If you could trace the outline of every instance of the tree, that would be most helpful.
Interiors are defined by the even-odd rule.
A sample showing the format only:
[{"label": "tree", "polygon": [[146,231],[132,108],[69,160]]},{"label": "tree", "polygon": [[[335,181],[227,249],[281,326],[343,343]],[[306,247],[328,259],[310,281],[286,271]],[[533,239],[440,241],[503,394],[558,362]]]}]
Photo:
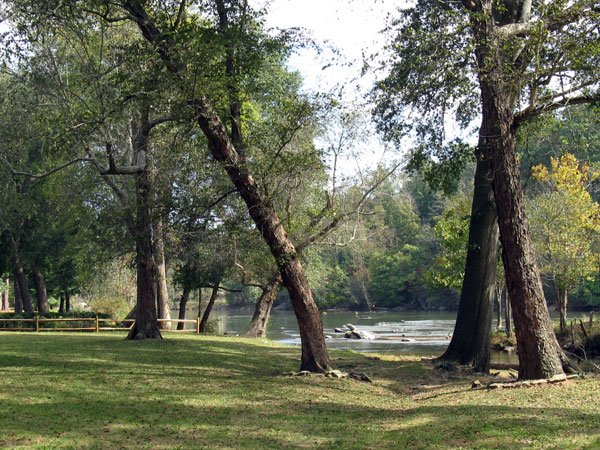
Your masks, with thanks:
[{"label": "tree", "polygon": [[[570,105],[598,101],[594,89],[600,79],[595,61],[600,54],[596,32],[598,20],[593,2],[583,1],[567,6],[559,2],[540,5],[531,2],[495,4],[489,0],[465,0],[461,5],[439,5],[433,2],[420,2],[411,12],[413,20],[423,22],[416,11],[420,11],[427,22],[425,41],[451,58],[441,64],[421,65],[425,79],[433,73],[444,74],[442,78],[429,78],[425,87],[414,93],[412,98],[424,95],[431,101],[436,95],[426,95],[432,87],[431,80],[441,80],[441,105],[435,118],[443,117],[446,108],[455,107],[459,119],[472,119],[473,106],[479,105],[482,119],[479,134],[476,180],[472,221],[481,210],[489,231],[483,239],[490,242],[490,251],[479,245],[477,250],[489,262],[490,271],[495,258],[489,257],[498,247],[488,239],[495,234],[495,213],[497,213],[507,286],[512,306],[520,358],[520,378],[542,378],[563,374],[562,364],[569,365],[554,336],[530,240],[516,153],[516,138],[520,125],[544,113]],[[491,295],[491,275],[482,274],[473,280],[479,286],[485,281],[480,291],[489,293],[474,305],[476,311]],[[442,65],[474,69],[475,78],[463,71],[441,71]],[[474,79],[478,83],[480,99],[475,102],[466,87],[472,88]],[[469,326],[489,322],[488,313],[467,321]],[[390,111],[390,103],[383,105],[383,115],[400,116]],[[421,55],[422,45],[409,46],[411,52]],[[471,222],[471,233],[482,231],[481,227]],[[426,136],[440,136],[423,126]],[[470,285],[467,281],[469,258],[466,267],[464,288]],[[476,197],[484,201],[481,208],[476,208]],[[483,333],[478,340],[481,348],[488,345],[482,343]],[[431,10],[437,10],[437,16],[431,16]],[[438,58],[441,52],[430,52]],[[431,128],[434,122],[430,121],[425,124]],[[431,39],[435,34],[439,43]]]},{"label": "tree", "polygon": [[592,199],[587,189],[589,183],[596,178],[597,174],[591,173],[587,164],[580,164],[574,156],[568,153],[559,158],[551,158],[551,172],[543,165],[533,167],[533,178],[547,186],[547,191],[541,193],[529,202],[528,207],[532,224],[532,235],[542,274],[547,274],[554,286],[559,307],[561,332],[566,330],[566,322],[568,294],[583,279],[592,279],[600,268],[600,255],[598,251],[598,240],[597,236],[600,231],[600,205]]}]

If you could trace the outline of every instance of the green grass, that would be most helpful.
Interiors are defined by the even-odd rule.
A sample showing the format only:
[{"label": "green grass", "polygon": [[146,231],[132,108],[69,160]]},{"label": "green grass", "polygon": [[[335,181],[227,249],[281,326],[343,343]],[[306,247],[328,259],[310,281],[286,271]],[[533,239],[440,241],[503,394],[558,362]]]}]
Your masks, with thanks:
[{"label": "green grass", "polygon": [[351,352],[330,352],[336,368],[367,372],[374,380],[373,384],[352,380],[281,376],[299,368],[299,349],[263,340],[172,335],[159,342],[125,342],[122,334],[0,333],[0,448],[275,448],[316,447],[341,449],[395,448],[600,448],[600,379],[592,377],[559,385],[496,391],[469,389],[475,376],[439,372],[416,358],[384,356],[379,361]]}]

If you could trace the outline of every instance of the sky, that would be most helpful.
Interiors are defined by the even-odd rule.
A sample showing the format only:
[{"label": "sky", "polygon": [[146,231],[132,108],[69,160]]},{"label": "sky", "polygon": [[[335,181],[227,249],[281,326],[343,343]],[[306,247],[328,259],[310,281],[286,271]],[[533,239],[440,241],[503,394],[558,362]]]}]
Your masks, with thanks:
[{"label": "sky", "polygon": [[339,50],[344,62],[352,64],[347,68],[333,65],[322,71],[323,65],[329,63],[333,53],[326,51],[321,59],[312,51],[300,52],[290,59],[290,65],[304,75],[308,87],[332,87],[334,83],[352,79],[360,74],[363,62],[363,55],[368,55],[381,48],[384,41],[380,31],[384,28],[387,14],[396,9],[397,1],[383,0],[376,1],[356,0],[272,0],[267,17],[267,26],[284,28],[297,27],[305,29],[318,43],[322,43],[326,46],[331,45]]},{"label": "sky", "polygon": [[[360,77],[365,57],[373,54],[383,48],[385,41],[384,37],[380,32],[385,27],[388,14],[395,12],[401,2],[388,0],[272,0],[268,2],[267,27],[278,28],[289,28],[296,27],[304,29],[307,34],[326,50],[320,55],[313,49],[303,49],[294,54],[289,61],[290,68],[299,71],[303,76],[305,89],[311,91],[328,91],[339,86],[344,86],[344,99],[349,102],[356,100],[360,101],[373,85],[375,78],[372,74]],[[371,138],[350,151],[340,164],[344,173],[350,175],[364,169],[373,168],[379,163],[389,162],[390,156],[384,145],[378,139],[372,124],[367,131]],[[254,6],[264,6],[267,2],[263,0],[254,0]],[[336,48],[335,52],[327,48]]]}]

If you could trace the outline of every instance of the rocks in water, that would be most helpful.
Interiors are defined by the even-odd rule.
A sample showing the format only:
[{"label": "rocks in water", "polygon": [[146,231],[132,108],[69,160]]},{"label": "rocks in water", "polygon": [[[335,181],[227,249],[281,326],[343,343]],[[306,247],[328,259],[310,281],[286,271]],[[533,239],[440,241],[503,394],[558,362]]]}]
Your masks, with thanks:
[{"label": "rocks in water", "polygon": [[354,339],[362,339],[371,340],[376,339],[376,338],[375,334],[368,331],[362,330],[361,330],[354,328],[353,330],[346,332],[345,337],[344,335],[345,338]]},{"label": "rocks in water", "polygon": [[350,330],[355,330],[356,327],[353,325],[349,323],[347,324],[345,324],[344,327],[348,328]]},{"label": "rocks in water", "polygon": [[341,328],[336,328],[333,330],[337,333],[344,333],[347,331]]}]

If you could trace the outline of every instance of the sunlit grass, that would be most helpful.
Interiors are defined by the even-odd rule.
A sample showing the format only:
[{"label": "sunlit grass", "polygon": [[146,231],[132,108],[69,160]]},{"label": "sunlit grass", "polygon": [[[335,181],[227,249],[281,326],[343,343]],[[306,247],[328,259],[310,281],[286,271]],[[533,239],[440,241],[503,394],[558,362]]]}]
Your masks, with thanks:
[{"label": "sunlit grass", "polygon": [[1,333],[0,338],[0,448],[10,448],[330,448],[600,448],[600,381],[596,378],[519,390],[473,391],[469,387],[475,377],[437,371],[417,358],[381,355],[378,361],[353,352],[331,352],[333,364],[345,371],[365,372],[375,380],[373,384],[349,380],[281,376],[299,368],[299,349],[268,341],[188,335],[168,336],[160,342],[132,342],[123,340],[123,334]]}]

